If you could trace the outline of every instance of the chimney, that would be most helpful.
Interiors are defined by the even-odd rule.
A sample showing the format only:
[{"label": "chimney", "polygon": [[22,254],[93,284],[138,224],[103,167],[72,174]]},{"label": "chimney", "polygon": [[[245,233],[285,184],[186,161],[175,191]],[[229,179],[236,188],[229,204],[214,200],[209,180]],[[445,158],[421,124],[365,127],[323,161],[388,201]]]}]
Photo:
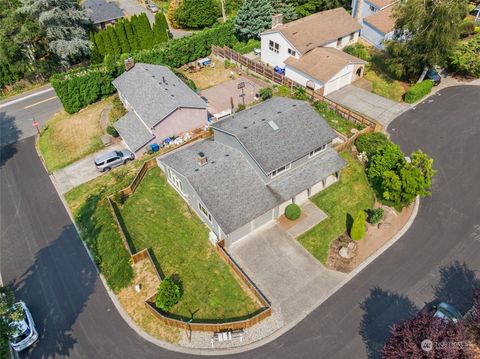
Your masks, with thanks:
[{"label": "chimney", "polygon": [[126,59],[125,58],[124,63],[125,71],[128,71],[134,67],[135,65],[134,61],[132,57],[130,57]]},{"label": "chimney", "polygon": [[275,13],[272,17],[272,28],[274,28],[279,25],[282,25],[283,23],[283,15],[280,13],[276,14]]},{"label": "chimney", "polygon": [[201,166],[203,166],[207,164],[207,159],[206,155],[202,152],[198,152],[197,157],[197,163]]}]

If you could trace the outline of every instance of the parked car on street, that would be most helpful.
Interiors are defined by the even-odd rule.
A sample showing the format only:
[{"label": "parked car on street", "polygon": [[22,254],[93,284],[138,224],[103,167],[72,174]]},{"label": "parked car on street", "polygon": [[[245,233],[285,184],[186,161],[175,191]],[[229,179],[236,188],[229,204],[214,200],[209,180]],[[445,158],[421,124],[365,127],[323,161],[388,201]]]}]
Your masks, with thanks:
[{"label": "parked car on street", "polygon": [[456,308],[449,304],[444,302],[441,302],[441,303],[437,305],[432,307],[432,311],[434,312],[434,316],[446,322],[451,322],[456,323],[464,318]]},{"label": "parked car on street", "polygon": [[125,149],[117,151],[112,151],[104,154],[98,155],[95,159],[95,165],[98,171],[102,172],[106,172],[110,170],[123,164],[125,164],[129,161],[133,160],[136,156],[130,150]]},{"label": "parked car on street", "polygon": [[15,332],[10,338],[10,344],[13,349],[17,352],[24,350],[30,346],[38,340],[38,333],[35,327],[34,321],[32,316],[26,305],[23,301],[18,302],[14,306],[20,306],[23,312],[24,316],[23,320],[16,321],[9,324],[10,326],[15,328]]},{"label": "parked car on street", "polygon": [[156,4],[153,3],[149,1],[150,2],[146,2],[146,5],[147,9],[153,13],[157,13],[159,10]]},{"label": "parked car on street", "polygon": [[430,68],[427,72],[426,77],[434,82],[434,86],[436,86],[440,84],[441,82],[441,77],[438,73],[434,68]]}]

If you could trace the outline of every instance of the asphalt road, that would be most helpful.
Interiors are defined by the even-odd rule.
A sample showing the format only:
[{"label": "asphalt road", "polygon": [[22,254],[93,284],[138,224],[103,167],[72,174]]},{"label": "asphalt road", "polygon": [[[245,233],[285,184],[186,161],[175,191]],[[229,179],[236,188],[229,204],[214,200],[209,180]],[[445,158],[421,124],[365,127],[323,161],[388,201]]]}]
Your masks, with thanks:
[{"label": "asphalt road", "polygon": [[[386,337],[391,324],[414,313],[427,302],[444,300],[464,311],[471,305],[471,288],[479,283],[475,273],[480,267],[480,140],[480,107],[480,87],[464,86],[443,90],[428,102],[404,114],[389,126],[392,136],[407,153],[420,147],[433,157],[438,171],[433,183],[433,197],[422,200],[418,217],[409,231],[396,243],[292,330],[270,343],[256,350],[232,356],[238,358],[351,358],[376,357],[376,352]],[[144,341],[127,326],[113,307],[33,147],[34,141],[31,137],[1,149],[0,174],[0,208],[1,248],[0,267],[4,282],[13,284],[18,295],[31,307],[41,338],[36,348],[24,355],[33,358],[61,357],[82,358],[186,358],[186,355],[166,351]],[[24,119],[16,118],[15,123]]]}]

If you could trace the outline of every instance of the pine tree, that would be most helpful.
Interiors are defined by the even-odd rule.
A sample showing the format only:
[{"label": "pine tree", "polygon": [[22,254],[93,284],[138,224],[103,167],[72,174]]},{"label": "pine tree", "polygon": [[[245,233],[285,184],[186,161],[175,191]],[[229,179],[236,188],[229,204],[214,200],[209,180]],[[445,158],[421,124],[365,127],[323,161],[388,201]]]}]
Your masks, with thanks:
[{"label": "pine tree", "polygon": [[95,44],[99,52],[102,56],[105,56],[106,54],[105,43],[103,35],[102,37],[102,32],[98,32],[94,34],[94,38]]},{"label": "pine tree", "polygon": [[95,34],[92,32],[89,33],[89,38],[91,45],[91,58],[92,62],[96,63],[101,62],[102,58],[102,56],[96,44],[95,39]]},{"label": "pine tree", "polygon": [[160,43],[169,41],[168,40],[168,25],[165,16],[162,12],[158,12],[155,16],[155,21],[153,27],[153,32],[155,43]]},{"label": "pine tree", "polygon": [[235,18],[234,22],[236,30],[240,37],[244,39],[258,38],[259,33],[269,28],[271,24],[271,18],[273,11],[270,0],[245,0],[242,6],[239,10]]},{"label": "pine tree", "polygon": [[104,56],[114,54],[114,48],[110,37],[107,32],[107,29],[106,29],[99,32],[98,33],[99,36],[104,45]]},{"label": "pine tree", "polygon": [[122,52],[119,40],[117,36],[113,27],[111,26],[109,26],[106,30],[107,35],[109,38],[112,45],[112,51],[114,51],[110,54],[121,54]]},{"label": "pine tree", "polygon": [[283,22],[286,23],[294,20],[298,18],[299,17],[294,7],[289,0],[271,0],[271,4],[273,8],[275,13],[279,13],[283,15]]},{"label": "pine tree", "polygon": [[126,36],[129,43],[129,45],[132,51],[139,49],[138,40],[135,34],[132,26],[132,22],[130,20],[126,20],[124,24]]},{"label": "pine tree", "polygon": [[124,22],[120,21],[115,24],[114,29],[118,39],[119,39],[120,46],[122,51],[122,53],[129,53],[131,50],[131,48],[128,41],[125,29]]},{"label": "pine tree", "polygon": [[135,20],[132,24],[134,26],[134,30],[139,41],[140,47],[142,49],[150,48],[154,43],[153,34],[148,18],[145,13],[143,13],[139,15],[138,14]]}]

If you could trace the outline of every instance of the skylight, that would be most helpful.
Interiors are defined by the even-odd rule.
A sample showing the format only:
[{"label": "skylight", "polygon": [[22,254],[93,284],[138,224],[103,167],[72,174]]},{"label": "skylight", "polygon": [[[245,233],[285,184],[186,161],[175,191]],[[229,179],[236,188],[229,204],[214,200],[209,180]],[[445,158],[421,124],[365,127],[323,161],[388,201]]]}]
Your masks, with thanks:
[{"label": "skylight", "polygon": [[268,123],[273,130],[276,131],[279,129],[278,125],[273,121],[269,121]]}]

